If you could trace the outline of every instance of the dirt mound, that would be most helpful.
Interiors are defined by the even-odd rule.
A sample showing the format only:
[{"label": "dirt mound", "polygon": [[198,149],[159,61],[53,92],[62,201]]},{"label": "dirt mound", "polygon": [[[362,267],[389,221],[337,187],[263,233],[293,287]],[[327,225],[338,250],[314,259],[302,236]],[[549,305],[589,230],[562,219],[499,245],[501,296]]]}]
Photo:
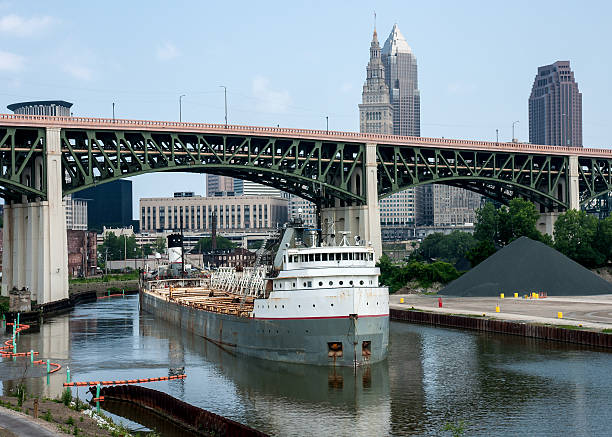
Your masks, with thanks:
[{"label": "dirt mound", "polygon": [[499,251],[451,283],[440,291],[441,295],[456,296],[497,296],[502,293],[509,297],[517,292],[521,295],[533,292],[547,292],[549,296],[573,296],[607,294],[612,294],[612,285],[608,282],[559,252],[540,242],[535,241],[525,237],[521,237]]}]

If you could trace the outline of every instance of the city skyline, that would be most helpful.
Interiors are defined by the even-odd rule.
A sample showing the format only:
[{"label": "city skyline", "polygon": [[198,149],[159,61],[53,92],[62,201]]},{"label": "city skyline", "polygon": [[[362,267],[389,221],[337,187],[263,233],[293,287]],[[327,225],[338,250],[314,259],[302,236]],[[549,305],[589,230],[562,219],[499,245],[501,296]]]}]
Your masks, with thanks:
[{"label": "city skyline", "polygon": [[[112,9],[101,5],[24,4],[0,1],[0,78],[0,100],[3,106],[19,101],[46,99],[64,99],[74,103],[75,115],[110,117],[114,101],[117,117],[178,120],[180,94],[183,121],[224,122],[223,85],[228,87],[229,122],[323,129],[328,116],[330,130],[360,130],[353,109],[359,100],[367,54],[363,49],[370,41],[372,26],[372,3],[360,2],[350,9],[328,4],[324,15],[319,14],[317,6],[285,8],[279,3],[241,7],[238,13],[229,5],[194,5],[190,8],[164,8],[161,3],[150,3],[144,11],[136,5],[123,5],[124,14],[117,18]],[[562,59],[570,59],[584,97],[584,146],[609,147],[606,124],[611,87],[605,76],[611,61],[595,54],[605,52],[607,3],[592,4],[567,17],[562,4],[555,8],[523,2],[493,6],[478,1],[461,5],[434,3],[423,5],[375,4],[379,29],[390,29],[396,21],[419,57],[420,79],[419,87],[423,96],[421,130],[423,136],[494,140],[496,128],[500,130],[500,140],[510,140],[512,121],[519,120],[516,130],[519,141],[528,140],[528,99],[535,68]],[[203,192],[203,176],[182,174],[170,176],[152,175],[134,178],[135,200],[162,190]],[[588,21],[589,25],[541,46],[529,44],[540,33]],[[89,31],[110,18],[120,31],[109,34]],[[217,18],[208,27],[194,26],[203,15],[213,15]],[[138,16],[150,24],[137,30],[128,24]],[[510,32],[499,31],[501,17],[513,26]],[[248,21],[251,16],[260,16],[256,23]],[[338,62],[338,50],[342,51],[342,61]],[[61,31],[68,25],[72,32]]]}]

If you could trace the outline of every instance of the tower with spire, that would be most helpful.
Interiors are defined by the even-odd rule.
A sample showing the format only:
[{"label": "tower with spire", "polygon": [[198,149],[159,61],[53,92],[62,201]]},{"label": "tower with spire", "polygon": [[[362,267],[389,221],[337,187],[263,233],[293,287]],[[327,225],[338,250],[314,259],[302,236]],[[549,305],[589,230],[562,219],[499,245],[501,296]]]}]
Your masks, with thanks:
[{"label": "tower with spire", "polygon": [[393,123],[393,133],[397,135],[420,136],[420,93],[418,87],[417,60],[411,48],[402,34],[397,24],[394,25],[383,47],[381,56],[385,71],[386,82],[390,91],[390,101],[394,110]]},{"label": "tower with spire", "polygon": [[360,132],[367,133],[393,134],[393,111],[391,106],[389,89],[385,80],[385,69],[381,59],[381,49],[377,37],[376,29],[374,29],[372,41],[370,47],[370,58],[366,70],[366,80],[363,87],[362,98],[362,104],[359,105],[360,119]]}]

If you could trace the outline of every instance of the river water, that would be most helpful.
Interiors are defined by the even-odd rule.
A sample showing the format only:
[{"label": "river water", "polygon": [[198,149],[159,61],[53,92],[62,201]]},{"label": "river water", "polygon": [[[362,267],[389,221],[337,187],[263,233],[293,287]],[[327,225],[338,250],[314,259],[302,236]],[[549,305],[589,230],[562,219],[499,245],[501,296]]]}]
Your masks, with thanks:
[{"label": "river water", "polygon": [[[62,370],[50,378],[40,377],[43,369],[30,369],[23,363],[29,359],[4,360],[0,366],[3,392],[10,390],[24,374],[29,392],[54,397],[60,395],[68,364],[74,381],[125,379],[164,376],[185,369],[187,380],[146,384],[192,404],[274,435],[285,436],[304,436],[451,435],[443,431],[444,425],[464,423],[465,435],[610,435],[609,401],[612,390],[612,352],[529,339],[391,322],[390,353],[387,362],[356,370],[282,364],[231,355],[198,337],[182,331],[139,310],[137,296],[104,299],[78,306],[72,313],[48,320],[38,333],[23,333],[18,343],[18,350],[39,350],[42,358],[49,358],[63,365]],[[77,394],[83,399],[86,391],[82,387]]]}]

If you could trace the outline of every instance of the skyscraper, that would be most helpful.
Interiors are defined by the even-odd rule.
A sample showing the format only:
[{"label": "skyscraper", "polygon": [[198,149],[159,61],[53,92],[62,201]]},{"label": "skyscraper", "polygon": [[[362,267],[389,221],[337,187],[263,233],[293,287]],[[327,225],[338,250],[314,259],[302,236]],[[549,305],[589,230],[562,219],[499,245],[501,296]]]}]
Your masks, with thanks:
[{"label": "skyscraper", "polygon": [[571,70],[569,61],[558,61],[552,64],[540,67],[534,81],[529,101],[529,142],[535,144],[582,147],[582,95],[578,89],[578,85]]},{"label": "skyscraper", "polygon": [[393,134],[393,110],[390,101],[390,97],[389,88],[385,80],[385,69],[381,60],[381,52],[376,30],[374,30],[373,36],[370,48],[370,59],[367,65],[366,72],[366,80],[363,87],[362,98],[362,104],[359,105],[360,119],[360,132],[369,133]]},{"label": "skyscraper", "polygon": [[418,87],[417,60],[410,47],[399,29],[398,25],[394,24],[393,28],[382,49],[382,60],[385,70],[385,80],[390,92],[390,99],[393,109],[393,133],[397,135],[420,136],[420,93]]},{"label": "skyscraper", "polygon": [[[386,75],[388,70],[383,63],[376,30],[374,32],[370,47],[370,57],[366,70],[366,80],[363,87],[362,102],[359,106],[360,118],[360,132],[390,134],[397,134],[393,107],[391,103],[391,93]],[[413,225],[415,217],[414,200],[414,188],[391,195],[379,201],[381,220],[381,227],[383,235],[387,235],[390,228],[407,229]],[[402,58],[406,47],[410,50],[405,40],[400,43],[402,49],[393,48],[394,53],[402,52]],[[388,39],[385,48],[389,43]]]},{"label": "skyscraper", "polygon": [[[375,30],[370,47],[370,60],[367,67],[366,81],[363,88],[362,102],[359,106],[360,114],[360,131],[368,133],[389,133],[408,136],[420,136],[420,92],[418,86],[418,74],[416,57],[401,32],[397,24],[395,24],[381,51]],[[430,225],[462,224],[466,222],[473,222],[474,211],[480,203],[479,195],[460,188],[432,184],[406,190],[379,200],[383,238],[407,238],[415,224]]]}]

